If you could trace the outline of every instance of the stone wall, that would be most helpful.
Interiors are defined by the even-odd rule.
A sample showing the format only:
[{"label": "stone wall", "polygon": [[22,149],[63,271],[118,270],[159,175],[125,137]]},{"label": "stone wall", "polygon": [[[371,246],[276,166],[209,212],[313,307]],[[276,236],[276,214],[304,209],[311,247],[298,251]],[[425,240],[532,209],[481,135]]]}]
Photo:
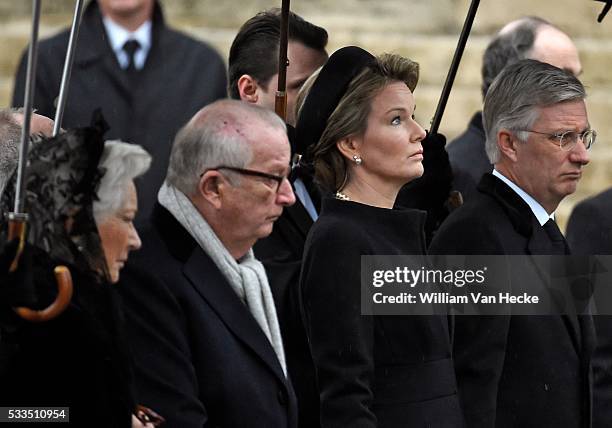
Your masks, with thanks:
[{"label": "stone wall", "polygon": [[[593,161],[587,168],[578,192],[567,199],[558,210],[561,223],[565,222],[572,206],[578,201],[612,185],[612,122],[609,118],[612,108],[612,14],[600,25],[595,21],[604,3],[587,0],[482,0],[474,25],[441,126],[441,131],[451,139],[464,129],[473,112],[481,107],[480,64],[482,53],[492,34],[508,21],[524,15],[539,15],[554,22],[571,35],[579,48],[584,71],[581,78],[589,90],[588,108],[591,125],[600,133],[597,144],[591,153]],[[409,56],[421,63],[421,79],[415,95],[418,103],[417,118],[422,124],[428,124],[434,111],[470,0],[293,0],[292,9],[309,20],[326,28],[330,35],[330,50],[349,44],[358,44],[373,52],[394,52]],[[168,23],[214,45],[226,58],[232,40],[241,23],[263,8],[280,6],[280,1],[248,0],[235,1],[201,0],[162,0]],[[9,104],[14,70],[29,35],[31,2],[27,0],[0,0],[0,39],[3,43],[0,59],[0,107]],[[43,15],[41,36],[49,36],[70,23],[74,0],[43,0]]]}]

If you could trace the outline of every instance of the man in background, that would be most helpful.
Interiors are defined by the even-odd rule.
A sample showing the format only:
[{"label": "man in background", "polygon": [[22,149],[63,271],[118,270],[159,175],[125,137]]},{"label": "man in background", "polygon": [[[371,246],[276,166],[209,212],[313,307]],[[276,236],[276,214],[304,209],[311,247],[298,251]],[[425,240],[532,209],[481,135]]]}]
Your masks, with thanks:
[{"label": "man in background", "polygon": [[[155,0],[92,0],[84,9],[62,126],[66,128],[88,126],[93,111],[100,106],[110,127],[107,138],[124,140],[143,146],[153,157],[151,168],[138,183],[139,220],[148,216],[166,172],[172,139],[181,125],[203,106],[226,95],[226,71],[222,58],[211,47],[166,26],[159,3]],[[68,30],[39,43],[34,107],[45,116],[54,118],[69,35]],[[27,57],[24,52],[17,74],[12,103],[15,106],[23,106]]]},{"label": "man in background", "polygon": [[[288,368],[298,399],[300,427],[310,427],[319,425],[318,411],[319,405],[314,373],[305,333],[294,297],[296,296],[304,245],[308,231],[317,217],[320,197],[310,173],[302,169],[300,174],[292,182],[296,196],[296,203],[286,209],[275,224],[271,235],[258,241],[254,248],[256,256],[264,263],[274,295],[286,350]],[[238,99],[274,110],[278,78],[278,65],[281,17],[279,9],[271,9],[259,13],[244,23],[233,41],[229,56],[229,93],[231,98]],[[287,123],[295,125],[295,103],[298,91],[310,75],[325,63],[328,56],[326,50],[328,35],[324,29],[313,24],[290,12],[288,25],[287,110]],[[305,148],[292,146],[292,152],[303,154]]]},{"label": "man in background", "polygon": [[[575,76],[579,75],[582,69],[577,50],[573,42],[566,34],[549,22],[539,17],[529,16],[510,22],[500,30],[487,47],[483,56],[482,71],[482,94],[484,99],[492,82],[503,68],[522,59],[533,59],[548,63],[568,71]],[[484,173],[492,172],[493,167],[485,153],[485,134],[482,123],[482,112],[476,112],[471,120],[466,131],[450,143],[447,148],[454,176],[453,187],[461,192],[465,200],[473,196],[476,190],[476,186]]]}]

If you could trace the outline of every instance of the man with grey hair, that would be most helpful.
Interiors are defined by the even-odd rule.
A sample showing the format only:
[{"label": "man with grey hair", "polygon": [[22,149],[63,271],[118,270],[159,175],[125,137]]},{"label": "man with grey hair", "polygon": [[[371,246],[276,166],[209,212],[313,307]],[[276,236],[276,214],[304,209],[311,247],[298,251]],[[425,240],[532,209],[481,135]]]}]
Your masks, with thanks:
[{"label": "man with grey hair", "polygon": [[[484,52],[482,67],[482,94],[484,99],[492,82],[503,68],[522,59],[533,59],[548,63],[568,71],[577,77],[582,70],[577,50],[573,42],[566,34],[549,22],[539,17],[529,16],[512,21],[502,28],[491,41]],[[469,199],[475,193],[477,184],[484,173],[491,172],[492,166],[485,152],[485,134],[482,123],[482,113],[477,111],[471,119],[466,131],[450,143],[447,148],[454,176],[454,188],[462,193],[465,199]]]},{"label": "man with grey hair", "polygon": [[[495,170],[483,176],[473,197],[448,217],[434,238],[429,251],[434,254],[529,255],[568,255],[569,249],[554,220],[554,212],[563,198],[575,191],[584,166],[589,162],[588,150],[594,142],[595,132],[590,128],[584,99],[586,95],[583,85],[571,73],[535,60],[522,60],[505,68],[493,82],[486,95],[483,113],[487,152]],[[546,316],[517,316],[457,317],[454,339],[454,357],[460,395],[469,427],[590,427],[590,381],[589,370],[594,341],[591,316],[550,315]],[[530,272],[525,271],[520,278],[527,278]]]},{"label": "man with grey hair", "polygon": [[168,171],[149,225],[140,231],[143,247],[128,263],[122,274],[121,290],[125,301],[127,328],[136,363],[137,399],[142,403],[155,409],[166,418],[168,426],[185,428],[209,426],[240,427],[248,426],[295,427],[297,419],[295,395],[287,375],[284,351],[275,306],[264,268],[253,256],[252,247],[257,240],[270,234],[274,223],[285,208],[296,201],[288,179],[290,153],[285,124],[271,111],[236,100],[222,100],[203,108],[178,132],[173,145]]},{"label": "man with grey hair", "polygon": [[[23,114],[19,109],[4,108],[0,110],[0,197],[1,197],[7,183],[17,167],[19,155],[19,147],[21,139],[22,129],[24,118]],[[53,121],[47,117],[37,114],[32,114],[30,129],[32,135],[36,134],[40,134],[48,137],[52,135],[53,127]]]}]

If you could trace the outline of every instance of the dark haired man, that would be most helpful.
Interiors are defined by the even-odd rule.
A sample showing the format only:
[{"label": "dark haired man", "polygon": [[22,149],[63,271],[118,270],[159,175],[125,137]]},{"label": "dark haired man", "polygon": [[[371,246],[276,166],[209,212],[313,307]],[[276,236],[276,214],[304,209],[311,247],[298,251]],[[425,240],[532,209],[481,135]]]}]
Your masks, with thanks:
[{"label": "dark haired man", "polygon": [[[229,57],[229,93],[231,98],[239,99],[260,105],[269,109],[274,109],[275,96],[278,76],[278,52],[280,40],[280,28],[281,18],[279,9],[271,9],[257,14],[242,25],[231,46]],[[327,60],[326,46],[329,34],[323,29],[290,12],[289,16],[288,53],[289,66],[287,68],[287,123],[295,125],[294,103],[297,93],[308,77]]]},{"label": "dark haired man", "polygon": [[[295,299],[297,290],[304,244],[309,230],[317,216],[317,208],[320,197],[308,172],[294,179],[292,183],[297,198],[295,204],[286,208],[275,224],[271,235],[258,241],[254,247],[255,254],[265,265],[276,304],[285,347],[288,369],[298,400],[300,427],[313,427],[319,425],[318,395],[308,346]],[[278,65],[281,17],[279,8],[258,13],[243,24],[233,42],[229,53],[229,97],[260,105],[270,110],[274,109],[278,78]],[[287,110],[287,122],[292,125],[296,122],[294,107],[297,94],[304,83],[312,73],[325,63],[328,56],[326,50],[328,35],[324,29],[306,21],[290,11],[288,25]],[[291,151],[303,153],[303,149],[293,146]]]},{"label": "dark haired man", "polygon": [[[530,16],[518,19],[505,25],[490,42],[483,55],[482,72],[482,94],[484,99],[492,82],[503,68],[522,59],[535,59],[565,69],[577,77],[582,71],[577,49],[572,41],[566,34],[549,22],[539,17]],[[471,120],[466,131],[450,143],[447,148],[454,176],[454,188],[463,194],[464,199],[468,199],[475,194],[477,184],[484,173],[491,172],[493,168],[485,152],[485,135],[482,123],[482,112],[476,112]]]}]

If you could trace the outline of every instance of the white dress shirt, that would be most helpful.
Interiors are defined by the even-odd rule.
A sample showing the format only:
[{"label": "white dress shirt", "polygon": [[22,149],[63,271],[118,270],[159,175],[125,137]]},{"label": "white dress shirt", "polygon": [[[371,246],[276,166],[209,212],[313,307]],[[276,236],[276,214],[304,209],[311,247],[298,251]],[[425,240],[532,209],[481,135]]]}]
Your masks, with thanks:
[{"label": "white dress shirt", "polygon": [[520,197],[528,204],[531,210],[537,219],[540,225],[542,226],[550,219],[554,220],[554,213],[549,215],[540,203],[539,203],[531,196],[523,190],[513,182],[498,171],[495,168],[492,173],[492,174],[501,180],[506,184]]},{"label": "white dress shirt", "polygon": [[122,69],[127,69],[129,62],[128,54],[123,49],[124,44],[129,40],[136,40],[140,45],[140,49],[138,49],[134,55],[134,66],[139,70],[143,68],[148,54],[151,47],[151,38],[152,22],[149,20],[144,23],[134,32],[130,32],[118,24],[108,17],[104,17],[103,21],[109,40],[110,45],[113,50]]}]

